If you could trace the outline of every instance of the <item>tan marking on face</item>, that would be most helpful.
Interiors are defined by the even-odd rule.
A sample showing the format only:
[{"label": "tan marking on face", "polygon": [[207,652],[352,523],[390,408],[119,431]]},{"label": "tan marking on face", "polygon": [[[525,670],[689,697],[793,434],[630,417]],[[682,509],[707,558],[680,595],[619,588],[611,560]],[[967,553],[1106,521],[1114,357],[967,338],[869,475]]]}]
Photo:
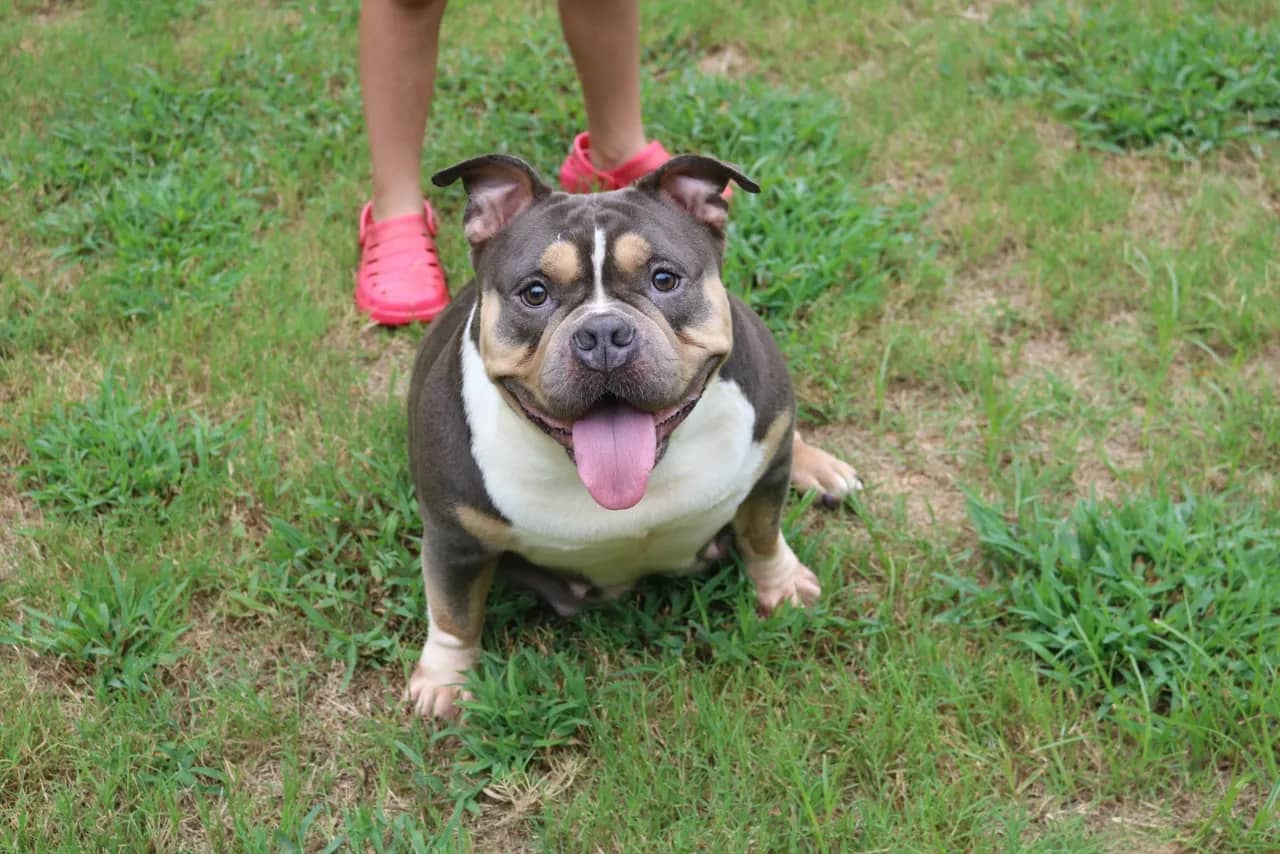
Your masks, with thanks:
[{"label": "tan marking on face", "polygon": [[545,331],[536,347],[511,343],[504,340],[498,332],[498,326],[501,308],[496,295],[489,291],[482,296],[479,314],[478,345],[479,353],[487,375],[495,384],[506,401],[517,412],[522,412],[521,408],[499,380],[510,379],[518,383],[530,393],[539,407],[545,405],[545,397],[540,383],[547,349],[555,344],[554,331],[550,329]]},{"label": "tan marking on face", "polygon": [[492,377],[500,377],[513,376],[524,372],[533,356],[532,348],[527,346],[504,341],[498,333],[499,320],[501,311],[497,295],[490,293],[482,296],[479,315],[479,352],[488,374]]},{"label": "tan marking on face", "polygon": [[580,277],[582,270],[580,254],[576,246],[568,241],[556,240],[545,249],[539,260],[539,268],[555,285],[568,286]]},{"label": "tan marking on face", "polygon": [[680,357],[682,374],[686,383],[691,381],[708,358],[715,356],[727,357],[732,348],[733,340],[732,317],[728,293],[719,277],[711,274],[701,284],[708,311],[706,318],[698,324],[685,327],[674,335],[676,347]]},{"label": "tan marking on face", "polygon": [[422,559],[424,585],[430,617],[439,628],[467,644],[478,644],[483,626],[484,604],[494,576],[497,558],[490,559],[467,588],[465,602],[451,601],[441,583],[443,572],[430,564],[427,552],[424,548]]},{"label": "tan marking on face", "polygon": [[613,248],[613,257],[618,270],[625,276],[631,276],[638,272],[648,261],[652,253],[651,245],[645,238],[634,232],[626,232],[615,240]]},{"label": "tan marking on face", "polygon": [[462,527],[472,536],[485,546],[496,552],[509,550],[515,546],[515,536],[510,525],[500,518],[468,505],[456,505],[454,509],[454,513]]}]

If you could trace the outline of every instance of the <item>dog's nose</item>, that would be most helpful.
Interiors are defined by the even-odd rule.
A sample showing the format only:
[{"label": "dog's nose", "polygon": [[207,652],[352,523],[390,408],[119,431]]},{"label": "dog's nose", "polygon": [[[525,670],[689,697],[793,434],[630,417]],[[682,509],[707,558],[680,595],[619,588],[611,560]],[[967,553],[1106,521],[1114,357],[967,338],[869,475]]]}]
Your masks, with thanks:
[{"label": "dog's nose", "polygon": [[587,366],[594,370],[605,372],[621,367],[630,361],[635,349],[635,327],[625,316],[615,313],[602,313],[585,318],[571,337],[577,357]]}]

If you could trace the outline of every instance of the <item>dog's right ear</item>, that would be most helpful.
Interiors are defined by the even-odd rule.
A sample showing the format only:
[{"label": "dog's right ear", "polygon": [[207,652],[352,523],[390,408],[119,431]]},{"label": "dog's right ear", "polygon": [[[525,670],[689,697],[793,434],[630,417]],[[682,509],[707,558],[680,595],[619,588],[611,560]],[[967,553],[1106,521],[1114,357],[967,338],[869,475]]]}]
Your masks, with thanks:
[{"label": "dog's right ear", "polygon": [[536,200],[549,194],[551,190],[529,164],[518,158],[502,154],[489,154],[460,162],[433,175],[431,180],[435,186],[446,187],[461,178],[469,198],[464,215],[464,234],[474,250],[495,235]]}]

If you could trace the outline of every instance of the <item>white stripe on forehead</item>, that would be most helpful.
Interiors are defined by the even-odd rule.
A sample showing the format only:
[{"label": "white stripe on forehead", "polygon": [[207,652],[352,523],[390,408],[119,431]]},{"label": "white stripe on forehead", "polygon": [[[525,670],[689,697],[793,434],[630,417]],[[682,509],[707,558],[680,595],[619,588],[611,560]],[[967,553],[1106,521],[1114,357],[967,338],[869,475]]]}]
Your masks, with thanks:
[{"label": "white stripe on forehead", "polygon": [[593,286],[593,303],[603,304],[607,301],[604,288],[603,275],[603,270],[606,248],[606,236],[603,228],[595,224],[592,254]]}]

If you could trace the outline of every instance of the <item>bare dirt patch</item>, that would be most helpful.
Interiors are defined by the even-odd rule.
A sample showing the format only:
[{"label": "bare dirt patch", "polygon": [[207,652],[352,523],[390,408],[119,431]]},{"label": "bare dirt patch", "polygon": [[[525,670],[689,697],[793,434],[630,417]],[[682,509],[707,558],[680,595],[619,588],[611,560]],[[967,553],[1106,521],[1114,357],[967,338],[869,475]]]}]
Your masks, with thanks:
[{"label": "bare dirt patch", "polygon": [[1191,850],[1171,839],[1176,836],[1181,823],[1171,817],[1167,807],[1163,810],[1159,805],[1145,802],[1127,803],[1120,802],[1104,803],[1081,802],[1063,805],[1051,804],[1044,807],[1026,841],[1031,842],[1043,832],[1065,822],[1083,821],[1091,837],[1098,841],[1106,841],[1108,850],[1130,852],[1134,854],[1178,854]]},{"label": "bare dirt patch", "polygon": [[[941,236],[945,245],[947,235],[956,222],[971,215],[971,209],[951,192],[951,178],[947,172],[936,167],[936,159],[926,159],[919,153],[929,151],[938,144],[924,132],[902,127],[884,145],[885,151],[872,160],[872,181],[884,191],[885,201],[890,204],[929,203],[931,207],[925,212],[924,225]],[[856,74],[883,74],[883,69],[874,68],[863,71],[849,71],[852,84],[863,81],[853,79]]]},{"label": "bare dirt patch", "polygon": [[1128,482],[1142,472],[1146,461],[1146,455],[1143,449],[1141,428],[1135,422],[1125,422],[1116,425],[1092,447],[1079,448],[1076,455],[1077,463],[1072,474],[1072,482],[1081,497],[1092,495],[1104,500],[1114,500],[1121,497]]},{"label": "bare dirt patch", "polygon": [[867,489],[868,495],[896,504],[901,501],[908,525],[917,530],[932,530],[940,526],[950,529],[962,528],[967,518],[965,498],[960,490],[962,453],[936,425],[919,424],[920,413],[930,411],[927,401],[915,399],[919,394],[897,394],[887,405],[907,415],[914,422],[911,430],[878,432],[871,428],[847,422],[803,429],[808,441],[833,453],[856,468]]},{"label": "bare dirt patch", "polygon": [[[1167,165],[1160,161],[1141,157],[1114,157],[1103,160],[1104,172],[1111,181],[1130,191],[1130,200],[1127,227],[1130,234],[1166,245],[1173,245],[1180,242],[1182,232],[1188,224],[1186,213],[1193,189],[1176,178],[1171,178]],[[1191,166],[1188,171],[1200,171]]]},{"label": "bare dirt patch", "polygon": [[332,352],[342,354],[359,366],[357,381],[351,388],[350,395],[353,400],[364,402],[382,402],[390,398],[406,398],[415,354],[424,333],[420,326],[391,330],[372,323],[354,324],[351,318],[339,318],[325,336],[323,347]]},{"label": "bare dirt patch", "polygon": [[419,335],[400,333],[388,336],[381,329],[365,329],[360,337],[363,344],[361,361],[366,375],[363,390],[366,399],[375,400],[391,397],[402,399],[406,397],[414,359],[420,339]]},{"label": "bare dirt patch", "polygon": [[1102,159],[1103,173],[1114,183],[1127,189],[1131,196],[1127,226],[1133,236],[1168,246],[1188,246],[1214,239],[1226,242],[1224,231],[1230,231],[1235,217],[1206,217],[1198,212],[1200,200],[1208,193],[1227,192],[1246,217],[1258,209],[1272,215],[1279,209],[1280,193],[1256,163],[1247,158],[1220,157],[1181,165],[1175,168],[1159,157],[1113,156]]},{"label": "bare dirt patch", "polygon": [[1060,169],[1070,155],[1079,149],[1078,136],[1074,130],[1065,124],[1046,120],[1037,120],[1033,127],[1038,146],[1037,159],[1041,166],[1052,171]]},{"label": "bare dirt patch", "polygon": [[11,475],[0,476],[0,583],[20,576],[22,565],[40,560],[39,547],[23,532],[38,524],[40,516],[34,505],[19,492],[17,484]]},{"label": "bare dirt patch", "polygon": [[962,267],[958,270],[953,287],[949,289],[950,299],[944,306],[944,312],[952,315],[964,327],[991,330],[1000,320],[1004,326],[1025,324],[1039,319],[1046,314],[1035,288],[1022,266],[1025,258],[1025,248],[1013,240],[1006,240],[1000,247],[996,255]]},{"label": "bare dirt patch", "polygon": [[730,44],[715,47],[706,52],[698,62],[698,68],[702,73],[715,76],[722,76],[737,79],[751,75],[756,70],[756,64],[741,47]]},{"label": "bare dirt patch", "polygon": [[1249,380],[1257,380],[1271,385],[1273,390],[1280,392],[1280,342],[1273,342],[1259,353],[1245,362],[1242,368],[1242,376]]},{"label": "bare dirt patch", "polygon": [[1055,329],[1045,329],[1020,342],[1014,351],[1009,369],[1011,381],[1016,384],[1039,376],[1050,375],[1068,384],[1074,392],[1091,400],[1099,395],[1090,391],[1095,362],[1090,354],[1075,349],[1062,333]]}]

